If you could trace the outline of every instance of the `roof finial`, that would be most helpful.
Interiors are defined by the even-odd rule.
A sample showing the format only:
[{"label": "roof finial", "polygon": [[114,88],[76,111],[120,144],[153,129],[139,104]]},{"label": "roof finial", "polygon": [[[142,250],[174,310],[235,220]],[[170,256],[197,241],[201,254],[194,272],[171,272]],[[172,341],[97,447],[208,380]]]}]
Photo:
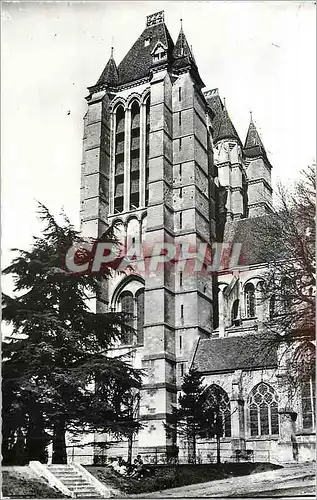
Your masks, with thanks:
[{"label": "roof finial", "polygon": [[250,121],[253,122],[252,111],[251,109],[250,112]]},{"label": "roof finial", "polygon": [[223,97],[223,102],[225,110],[226,108],[226,99],[227,98]]},{"label": "roof finial", "polygon": [[114,56],[114,36],[112,36],[112,40],[111,44],[112,42],[111,51],[111,58],[115,57]]}]

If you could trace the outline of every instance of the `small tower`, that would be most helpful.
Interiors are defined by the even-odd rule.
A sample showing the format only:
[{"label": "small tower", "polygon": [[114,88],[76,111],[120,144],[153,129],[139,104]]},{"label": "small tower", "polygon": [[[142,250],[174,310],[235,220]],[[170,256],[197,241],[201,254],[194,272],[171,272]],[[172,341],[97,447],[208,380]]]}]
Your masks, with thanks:
[{"label": "small tower", "polygon": [[248,191],[248,207],[249,217],[256,217],[265,215],[273,212],[272,203],[271,170],[272,166],[267,157],[266,151],[252,118],[252,113],[251,113],[249,126],[244,147],[244,151],[246,164]]},{"label": "small tower", "polygon": [[228,221],[242,218],[246,216],[246,193],[245,182],[246,176],[242,159],[242,144],[238,134],[231,120],[225,105],[222,102],[218,93],[217,88],[213,90],[205,93],[207,101],[215,114],[213,122],[213,138],[215,149],[215,162],[218,168],[219,181],[226,192],[226,218]]}]

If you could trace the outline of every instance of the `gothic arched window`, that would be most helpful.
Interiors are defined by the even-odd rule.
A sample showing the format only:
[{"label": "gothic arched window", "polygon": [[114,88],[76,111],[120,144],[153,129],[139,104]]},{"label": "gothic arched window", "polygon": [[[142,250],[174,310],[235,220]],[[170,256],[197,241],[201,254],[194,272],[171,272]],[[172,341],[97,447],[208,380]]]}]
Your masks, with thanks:
[{"label": "gothic arched window", "polygon": [[248,318],[255,317],[256,313],[255,302],[255,288],[253,284],[251,283],[247,283],[245,287],[245,303],[246,317]]},{"label": "gothic arched window", "polygon": [[119,105],[116,110],[115,117],[115,156],[114,189],[114,212],[118,213],[123,211],[124,205],[124,154],[125,132],[125,112],[123,106]]},{"label": "gothic arched window", "polygon": [[210,403],[211,407],[215,412],[215,418],[218,422],[221,428],[222,437],[231,437],[231,420],[230,401],[227,392],[219,386],[214,384],[207,389],[208,393],[208,400]]},{"label": "gothic arched window", "polygon": [[130,210],[137,208],[139,208],[140,200],[140,190],[139,186],[140,178],[140,109],[139,105],[137,101],[133,101],[131,108],[131,140],[130,163]]},{"label": "gothic arched window", "polygon": [[139,345],[144,343],[144,334],[143,330],[144,326],[144,282],[138,277],[131,276],[124,279],[119,285],[112,298],[112,303],[111,310],[125,313],[124,321],[130,330],[122,342],[124,345],[139,344]]},{"label": "gothic arched window", "polygon": [[251,436],[265,436],[278,434],[279,430],[278,417],[278,402],[276,393],[272,387],[265,383],[261,382],[256,386],[253,389],[249,397],[248,405],[250,424],[250,430]]}]

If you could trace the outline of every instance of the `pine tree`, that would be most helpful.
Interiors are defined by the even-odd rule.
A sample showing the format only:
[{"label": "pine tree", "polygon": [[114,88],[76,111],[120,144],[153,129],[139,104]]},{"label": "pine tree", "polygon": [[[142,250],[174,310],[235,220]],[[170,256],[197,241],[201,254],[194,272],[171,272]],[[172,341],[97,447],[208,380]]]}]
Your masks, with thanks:
[{"label": "pine tree", "polygon": [[[88,430],[108,432],[128,436],[139,424],[126,416],[123,399],[131,391],[140,387],[140,373],[132,368],[127,359],[107,356],[108,349],[132,331],[123,313],[91,313],[87,306],[87,298],[100,293],[100,280],[107,279],[112,271],[106,269],[102,278],[86,275],[76,275],[65,269],[64,260],[68,249],[74,244],[81,245],[83,239],[63,213],[62,223],[58,223],[45,206],[39,205],[39,216],[45,226],[41,237],[35,238],[30,251],[18,250],[18,255],[3,272],[14,276],[14,297],[3,295],[3,318],[13,326],[14,338],[5,339],[3,347],[3,398],[5,402],[3,410],[3,421],[7,436],[4,443],[4,451],[12,446],[13,424],[24,429],[26,436],[26,449],[32,458],[44,459],[46,445],[49,437],[46,430],[50,430],[53,447],[53,463],[66,463],[65,431],[79,432],[84,427]],[[22,423],[11,424],[9,419],[17,406],[21,412]],[[109,229],[103,236],[103,241],[117,244],[113,234]],[[89,253],[82,252],[81,259],[89,258]]]},{"label": "pine tree", "polygon": [[167,431],[172,435],[174,433],[186,439],[188,450],[188,463],[196,463],[196,446],[197,438],[200,437],[206,426],[206,406],[205,387],[202,382],[202,377],[196,369],[191,368],[188,373],[184,376],[177,407],[173,407],[170,421],[166,426]]}]

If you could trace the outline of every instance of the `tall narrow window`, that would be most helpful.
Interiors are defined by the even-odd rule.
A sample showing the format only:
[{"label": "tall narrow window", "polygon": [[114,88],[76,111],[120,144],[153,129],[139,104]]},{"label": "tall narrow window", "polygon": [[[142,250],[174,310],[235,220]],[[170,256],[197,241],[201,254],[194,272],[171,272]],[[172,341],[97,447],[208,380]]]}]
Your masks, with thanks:
[{"label": "tall narrow window", "polygon": [[306,430],[314,431],[316,424],[316,395],[315,372],[315,366],[316,358],[315,347],[310,341],[306,345],[304,344],[298,348],[295,354],[296,368],[296,377],[300,382],[300,401],[301,405],[302,427]]},{"label": "tall narrow window", "polygon": [[292,282],[290,278],[286,277],[282,279],[281,286],[281,295],[283,312],[289,312],[289,310],[292,305]]},{"label": "tall narrow window", "polygon": [[180,316],[182,320],[184,317],[184,306],[182,303],[181,308],[181,313]]},{"label": "tall narrow window", "polygon": [[180,366],[180,376],[183,377],[184,375],[184,363],[181,363]]},{"label": "tall narrow window", "polygon": [[182,148],[182,138],[179,138],[179,152]]},{"label": "tall narrow window", "polygon": [[145,206],[148,206],[149,196],[149,145],[150,123],[150,98],[148,98],[146,102],[146,122],[145,143]]},{"label": "tall narrow window", "polygon": [[184,189],[180,188],[179,193],[179,197],[182,198],[183,190]]},{"label": "tall narrow window", "polygon": [[217,385],[213,383],[207,390],[207,396],[211,406],[212,412],[214,418],[214,422],[210,422],[218,427],[217,432],[220,436],[225,437],[231,437],[231,416],[230,401],[227,392]]},{"label": "tall narrow window", "polygon": [[181,181],[182,175],[182,163],[180,163],[179,168],[179,175]]},{"label": "tall narrow window", "polygon": [[116,113],[116,122],[115,145],[115,161],[114,184],[114,212],[119,213],[123,211],[124,201],[124,153],[125,131],[125,112],[123,106],[118,106]]},{"label": "tall narrow window", "polygon": [[140,108],[138,102],[134,101],[131,107],[131,136],[130,169],[130,210],[139,208],[140,195],[139,191],[140,167]]},{"label": "tall narrow window", "polygon": [[181,230],[182,228],[183,220],[183,216],[182,212],[180,212],[179,217],[179,226]]},{"label": "tall narrow window", "polygon": [[179,276],[179,284],[181,288],[183,284],[183,273],[184,272],[180,271]]},{"label": "tall narrow window", "polygon": [[178,90],[179,92],[179,101],[183,100],[182,99],[182,90],[180,86]]},{"label": "tall narrow window", "polygon": [[180,335],[179,338],[179,349],[182,350],[182,335]]},{"label": "tall narrow window", "polygon": [[275,295],[273,295],[270,297],[269,304],[269,318],[272,320],[275,314]]},{"label": "tall narrow window", "polygon": [[238,320],[239,310],[239,301],[237,298],[233,303],[231,311],[231,324],[233,325],[237,325],[239,318]]},{"label": "tall narrow window", "polygon": [[137,311],[137,343],[139,344],[143,344],[144,342],[144,290],[142,289],[136,293]]},{"label": "tall narrow window", "polygon": [[262,382],[252,389],[249,399],[248,404],[249,409],[250,429],[251,436],[264,436],[278,434],[279,430],[278,417],[278,402],[276,394],[272,387]]},{"label": "tall narrow window", "polygon": [[181,110],[178,115],[178,123],[180,127],[182,124],[182,117]]},{"label": "tall narrow window", "polygon": [[255,304],[255,289],[253,284],[252,283],[248,283],[245,287],[245,297],[246,317],[248,318],[255,317],[256,313]]},{"label": "tall narrow window", "polygon": [[[133,296],[131,292],[123,292],[120,297],[121,307],[121,311],[126,314],[125,315],[125,322],[128,327],[128,329],[132,329],[134,326],[134,300]],[[133,336],[132,331],[127,331],[123,342],[125,344],[131,344],[132,342]]]}]

